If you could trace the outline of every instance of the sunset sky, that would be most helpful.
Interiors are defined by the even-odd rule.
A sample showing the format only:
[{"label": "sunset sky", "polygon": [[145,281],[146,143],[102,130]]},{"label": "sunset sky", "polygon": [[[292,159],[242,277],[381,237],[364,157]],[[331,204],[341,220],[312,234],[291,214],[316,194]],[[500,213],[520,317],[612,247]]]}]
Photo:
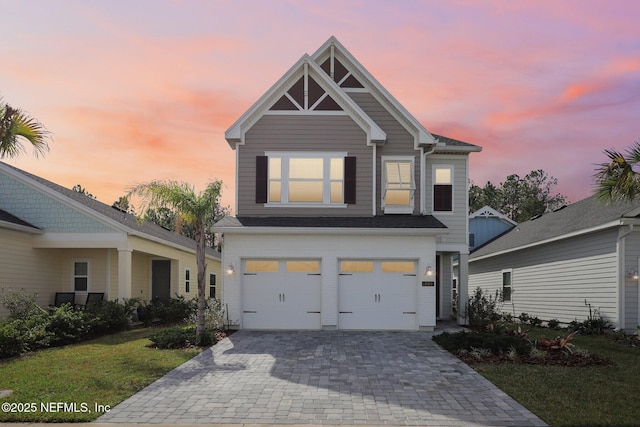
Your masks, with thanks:
[{"label": "sunset sky", "polygon": [[471,154],[470,178],[481,187],[489,180],[497,184],[510,174],[524,175],[535,169],[543,169],[560,181],[556,189],[574,202],[592,194],[594,165],[604,161],[604,148],[625,149],[640,138],[640,1],[402,1],[276,1],[167,1],[109,0],[96,1],[0,0],[0,97],[40,120],[52,134],[51,151],[37,159],[30,150],[8,163],[70,188],[78,183],[109,205],[134,184],[155,179],[187,180],[201,190],[214,177],[224,180],[223,204],[234,206],[234,153],[224,139],[224,131],[305,53],[312,53],[333,34],[429,131],[483,146],[483,152]]}]

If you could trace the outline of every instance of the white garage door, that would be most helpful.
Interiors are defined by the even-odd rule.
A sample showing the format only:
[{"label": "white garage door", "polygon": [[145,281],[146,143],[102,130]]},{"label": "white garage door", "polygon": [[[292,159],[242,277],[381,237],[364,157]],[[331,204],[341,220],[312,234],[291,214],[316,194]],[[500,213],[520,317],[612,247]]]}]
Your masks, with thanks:
[{"label": "white garage door", "polygon": [[416,289],[417,281],[415,261],[405,260],[391,260],[387,261],[369,260],[341,260],[340,265],[338,287],[339,329],[412,330],[417,329],[416,316]]},{"label": "white garage door", "polygon": [[321,329],[320,300],[321,285],[320,264],[319,260],[267,260],[249,259],[243,261],[242,292],[243,316],[243,328],[248,329]]}]

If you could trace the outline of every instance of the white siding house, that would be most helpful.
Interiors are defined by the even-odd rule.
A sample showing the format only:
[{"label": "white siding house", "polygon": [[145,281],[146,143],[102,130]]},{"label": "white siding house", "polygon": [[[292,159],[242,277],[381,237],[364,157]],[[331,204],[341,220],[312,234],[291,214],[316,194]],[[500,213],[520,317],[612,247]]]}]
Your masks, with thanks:
[{"label": "white siding house", "polygon": [[638,277],[640,250],[640,205],[620,202],[610,205],[600,204],[596,198],[591,197],[518,225],[509,232],[470,254],[469,271],[469,291],[479,287],[491,294],[506,291],[501,310],[517,316],[524,312],[544,320],[557,319],[566,324],[574,320],[584,321],[591,312],[597,312],[617,328],[635,330],[639,323]]}]

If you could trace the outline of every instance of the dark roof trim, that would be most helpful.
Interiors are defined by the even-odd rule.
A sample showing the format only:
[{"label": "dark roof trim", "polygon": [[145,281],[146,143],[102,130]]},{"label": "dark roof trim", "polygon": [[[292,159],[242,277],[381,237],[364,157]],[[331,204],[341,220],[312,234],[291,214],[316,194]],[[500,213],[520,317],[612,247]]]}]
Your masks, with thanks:
[{"label": "dark roof trim", "polygon": [[272,227],[295,228],[339,228],[382,229],[430,229],[447,230],[446,226],[433,216],[388,215],[386,216],[364,217],[234,217],[228,217],[216,223],[215,227]]}]

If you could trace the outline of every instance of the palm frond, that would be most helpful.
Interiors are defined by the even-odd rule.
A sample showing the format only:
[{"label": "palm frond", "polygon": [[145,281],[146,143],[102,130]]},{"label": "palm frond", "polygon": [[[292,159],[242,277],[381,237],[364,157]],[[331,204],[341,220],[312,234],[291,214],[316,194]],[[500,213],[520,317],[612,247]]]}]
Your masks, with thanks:
[{"label": "palm frond", "polygon": [[613,149],[608,149],[604,151],[610,161],[599,164],[594,175],[597,187],[595,191],[596,196],[603,202],[611,202],[617,200],[623,200],[632,201],[640,196],[640,174],[635,170],[640,164],[640,142],[637,142],[627,151],[626,156],[620,152]]},{"label": "palm frond", "polygon": [[23,141],[29,142],[34,149],[35,155],[44,154],[49,150],[49,144],[50,134],[42,124],[35,119],[27,115],[19,109],[11,107],[0,99],[0,158],[6,157],[11,158],[15,157],[24,151]]}]

